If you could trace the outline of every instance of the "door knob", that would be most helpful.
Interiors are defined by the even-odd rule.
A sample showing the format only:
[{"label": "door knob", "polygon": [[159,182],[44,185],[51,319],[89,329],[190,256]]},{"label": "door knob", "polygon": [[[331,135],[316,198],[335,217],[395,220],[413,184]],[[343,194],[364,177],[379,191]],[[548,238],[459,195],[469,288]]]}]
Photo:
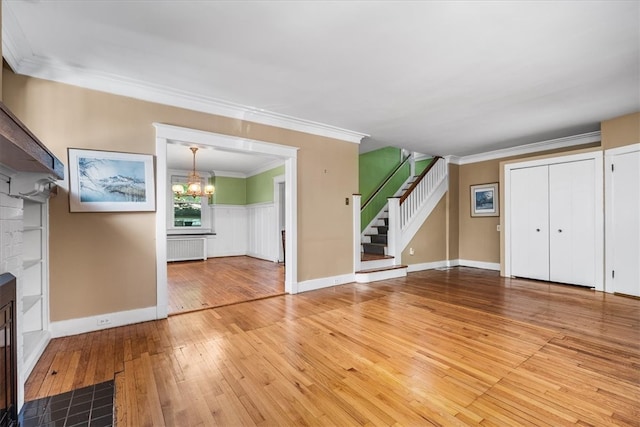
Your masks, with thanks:
[{"label": "door knob", "polygon": [[540,229],[538,228],[537,227],[536,232],[540,232]]},{"label": "door knob", "polygon": [[562,229],[558,229],[558,232],[561,233],[562,233]]}]

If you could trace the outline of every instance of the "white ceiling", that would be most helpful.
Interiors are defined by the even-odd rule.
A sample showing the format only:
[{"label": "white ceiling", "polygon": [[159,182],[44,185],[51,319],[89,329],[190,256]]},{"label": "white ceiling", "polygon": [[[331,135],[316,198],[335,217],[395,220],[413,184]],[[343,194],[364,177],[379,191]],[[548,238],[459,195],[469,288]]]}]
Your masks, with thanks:
[{"label": "white ceiling", "polygon": [[640,1],[632,1],[322,1],[293,2],[289,1],[77,1],[3,0],[3,53],[15,72],[154,100],[152,93],[170,94],[161,100],[205,111],[212,104],[237,112],[236,117],[266,116],[314,122],[370,135],[361,142],[364,149],[393,145],[428,154],[467,155],[598,130],[600,121],[640,110]]},{"label": "white ceiling", "polygon": [[[234,176],[243,177],[251,176],[277,166],[284,164],[284,160],[265,155],[259,155],[254,153],[250,154],[239,152],[226,151],[209,147],[198,147],[196,154],[196,168],[198,171],[209,172],[213,171],[218,175]],[[192,144],[167,144],[167,168],[178,170],[191,170],[193,167],[193,154],[189,147],[196,146]]]}]

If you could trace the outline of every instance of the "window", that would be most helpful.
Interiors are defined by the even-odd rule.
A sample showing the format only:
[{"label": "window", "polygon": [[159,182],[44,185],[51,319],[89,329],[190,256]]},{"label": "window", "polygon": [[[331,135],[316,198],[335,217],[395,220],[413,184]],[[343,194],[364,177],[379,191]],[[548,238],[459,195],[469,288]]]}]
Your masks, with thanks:
[{"label": "window", "polygon": [[[208,199],[206,196],[202,197],[195,197],[184,194],[180,196],[176,196],[169,188],[170,196],[168,199],[167,208],[169,209],[167,217],[167,226],[171,228],[184,230],[189,229],[201,229],[195,232],[210,231],[211,223],[211,213],[208,207]],[[171,186],[178,184],[183,186],[186,193],[187,181],[187,177],[182,174],[171,174],[170,170],[170,178]]]},{"label": "window", "polygon": [[[178,196],[174,194],[173,197],[173,207],[174,227],[202,227],[202,202],[201,197],[194,197],[186,195]],[[186,183],[184,183],[185,190],[186,192]]]}]

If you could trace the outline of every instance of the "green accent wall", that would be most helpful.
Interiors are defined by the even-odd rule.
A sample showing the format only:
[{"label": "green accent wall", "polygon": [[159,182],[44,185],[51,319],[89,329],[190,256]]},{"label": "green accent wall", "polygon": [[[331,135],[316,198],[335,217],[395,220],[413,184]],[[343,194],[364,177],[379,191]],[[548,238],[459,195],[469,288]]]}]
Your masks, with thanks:
[{"label": "green accent wall", "polygon": [[219,205],[243,205],[256,203],[273,202],[273,178],[285,174],[285,165],[280,166],[248,178],[236,178],[232,177],[216,176],[215,183],[216,190],[211,203]]},{"label": "green accent wall", "polygon": [[361,210],[361,231],[363,231],[366,227],[378,214],[387,202],[388,198],[393,196],[403,183],[406,181],[410,174],[410,165],[407,161],[398,171],[382,188],[380,192],[372,199],[370,203]]},{"label": "green accent wall", "polygon": [[220,176],[215,176],[215,192],[213,196],[213,204],[224,205],[243,205],[247,204],[247,190],[246,179]]},{"label": "green accent wall", "polygon": [[415,162],[415,175],[417,176],[421,174],[433,161],[433,158],[427,158],[429,159],[425,159]]},{"label": "green accent wall", "polygon": [[273,202],[273,193],[274,189],[273,184],[273,178],[285,174],[285,166],[283,165],[250,177],[246,179],[246,203],[250,204],[268,202]]},{"label": "green accent wall", "polygon": [[362,196],[363,204],[377,188],[401,162],[401,149],[393,147],[386,147],[359,155],[359,191]]}]

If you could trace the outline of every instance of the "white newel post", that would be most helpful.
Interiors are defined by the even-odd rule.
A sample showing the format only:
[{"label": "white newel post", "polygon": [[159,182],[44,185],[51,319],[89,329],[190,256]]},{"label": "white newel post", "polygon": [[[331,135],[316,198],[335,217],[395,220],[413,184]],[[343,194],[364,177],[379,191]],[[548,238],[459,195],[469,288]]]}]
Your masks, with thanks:
[{"label": "white newel post", "polygon": [[388,255],[394,257],[394,265],[401,265],[401,243],[400,210],[400,198],[389,198],[388,201],[389,218],[388,241]]},{"label": "white newel post", "polygon": [[361,194],[352,194],[353,228],[353,271],[356,272],[361,269],[361,215]]}]

